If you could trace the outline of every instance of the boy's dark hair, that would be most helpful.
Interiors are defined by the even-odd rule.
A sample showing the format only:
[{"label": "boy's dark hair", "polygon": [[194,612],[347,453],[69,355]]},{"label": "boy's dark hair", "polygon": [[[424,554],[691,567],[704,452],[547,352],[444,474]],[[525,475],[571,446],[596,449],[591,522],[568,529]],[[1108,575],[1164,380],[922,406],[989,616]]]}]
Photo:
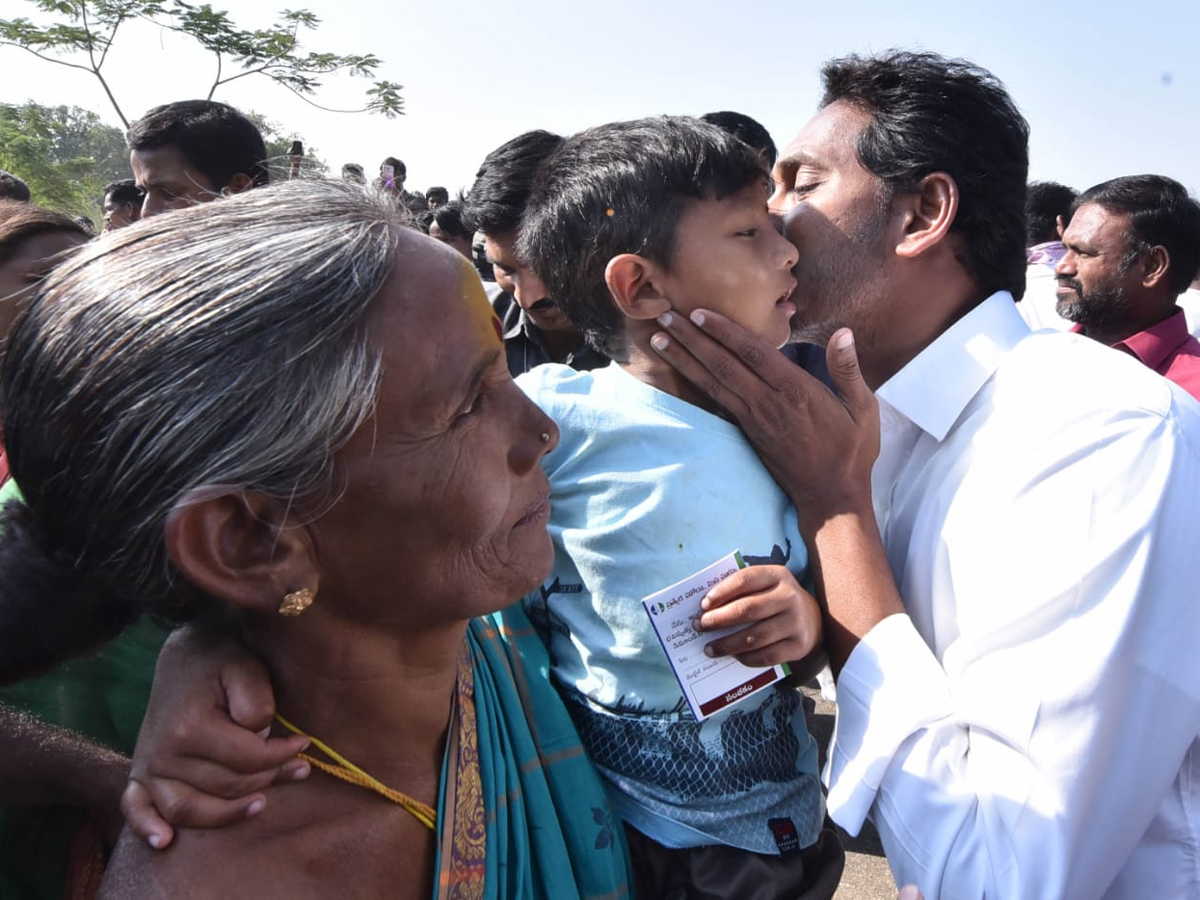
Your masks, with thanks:
[{"label": "boy's dark hair", "polygon": [[443,204],[449,202],[449,194],[448,189],[443,186],[431,186],[426,192],[426,198],[427,202],[436,197],[440,197]]},{"label": "boy's dark hair", "polygon": [[959,209],[950,231],[964,237],[962,264],[984,294],[1009,290],[1017,300],[1023,295],[1025,276],[1025,201],[1028,164],[1028,125],[1002,84],[994,75],[968,62],[925,52],[893,51],[878,57],[851,56],[831,61],[822,68],[825,91],[821,107],[840,101],[869,113],[871,121],[860,134],[856,151],[861,164],[884,182],[891,194],[913,192],[924,177],[935,172],[949,173],[959,188]]},{"label": "boy's dark hair", "polygon": [[445,203],[432,212],[432,217],[442,231],[451,236],[468,240],[472,239],[474,232],[465,225],[462,220],[462,203],[457,200]]},{"label": "boy's dark hair", "polygon": [[538,166],[563,143],[563,138],[544,130],[534,130],[522,134],[501,145],[486,156],[465,199],[462,214],[464,224],[473,231],[479,231],[491,237],[515,230],[520,224]]},{"label": "boy's dark hair", "polygon": [[205,100],[178,101],[154,108],[130,127],[127,140],[132,151],[139,151],[167,147],[175,147],[192,168],[203,174],[217,191],[223,188],[237,175],[242,173],[250,178],[254,187],[269,184],[266,149],[259,129],[247,118],[234,108],[222,103]]},{"label": "boy's dark hair", "polygon": [[719,111],[705,114],[700,119],[728,132],[763,154],[764,163],[768,169],[772,169],[778,157],[777,148],[770,134],[762,124],[748,115],[733,111]]},{"label": "boy's dark hair", "polygon": [[0,200],[8,200],[27,203],[31,201],[31,192],[26,182],[20,178],[6,171],[0,170]]},{"label": "boy's dark hair", "polygon": [[144,192],[136,186],[136,182],[132,179],[124,179],[109,183],[103,190],[102,199],[111,199],[114,204],[129,204],[137,207],[141,207],[144,197]]},{"label": "boy's dark hair", "polygon": [[1163,246],[1169,255],[1168,286],[1176,297],[1188,288],[1200,265],[1200,205],[1179,182],[1164,176],[1146,174],[1112,179],[1088,189],[1077,197],[1071,209],[1072,216],[1083,204],[1094,203],[1111,213],[1125,217],[1129,220],[1128,239],[1129,247],[1121,266],[1126,269],[1156,246]]},{"label": "boy's dark hair", "polygon": [[1046,182],[1037,181],[1028,183],[1026,205],[1026,244],[1030,247],[1039,244],[1058,240],[1057,219],[1060,215],[1065,222],[1069,219],[1076,192],[1071,188],[1056,182]]},{"label": "boy's dark hair", "polygon": [[550,295],[596,350],[618,361],[626,358],[624,319],[605,282],[605,268],[611,259],[623,253],[634,253],[663,266],[670,266],[680,214],[691,200],[723,199],[755,183],[763,187],[765,204],[769,175],[757,151],[717,127],[689,117],[660,117],[610,124],[586,130],[566,140],[539,168],[528,203],[516,251],[544,282]]}]

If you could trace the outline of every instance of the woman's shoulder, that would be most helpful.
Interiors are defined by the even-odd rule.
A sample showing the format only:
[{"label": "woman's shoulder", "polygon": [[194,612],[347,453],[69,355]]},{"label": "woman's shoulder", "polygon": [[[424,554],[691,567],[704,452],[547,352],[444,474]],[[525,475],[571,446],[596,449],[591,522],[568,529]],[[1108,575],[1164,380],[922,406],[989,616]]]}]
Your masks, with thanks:
[{"label": "woman's shoulder", "polygon": [[310,804],[298,797],[305,785],[282,785],[268,790],[268,803],[260,815],[224,829],[181,829],[168,851],[154,851],[126,830],[113,853],[99,896],[100,900],[138,899],[215,900],[231,897],[348,898],[404,897],[427,898],[432,894],[433,836],[403,809],[366,793],[347,804],[322,804],[321,815],[314,815]]}]

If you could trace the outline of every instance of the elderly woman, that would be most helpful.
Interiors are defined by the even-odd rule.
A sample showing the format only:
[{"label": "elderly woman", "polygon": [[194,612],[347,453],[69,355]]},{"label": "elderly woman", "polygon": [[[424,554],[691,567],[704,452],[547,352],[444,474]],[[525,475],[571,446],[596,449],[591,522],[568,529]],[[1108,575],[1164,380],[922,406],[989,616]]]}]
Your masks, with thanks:
[{"label": "elderly woman", "polygon": [[0,681],[43,668],[87,639],[98,644],[148,612],[212,632],[235,631],[267,662],[282,723],[313,737],[313,763],[327,772],[271,797],[272,813],[220,831],[181,832],[172,851],[159,855],[128,835],[119,843],[101,892],[105,896],[537,897],[622,896],[627,866],[608,819],[604,795],[546,678],[544,652],[515,611],[492,615],[540,582],[551,565],[546,481],[538,461],[557,439],[556,427],[511,383],[495,321],[467,260],[404,226],[394,207],[351,186],[295,182],[144,222],[90,246],[54,273],[11,335],[0,381],[0,402],[13,473],[26,501],[5,508],[0,546],[13,568],[0,608]]}]

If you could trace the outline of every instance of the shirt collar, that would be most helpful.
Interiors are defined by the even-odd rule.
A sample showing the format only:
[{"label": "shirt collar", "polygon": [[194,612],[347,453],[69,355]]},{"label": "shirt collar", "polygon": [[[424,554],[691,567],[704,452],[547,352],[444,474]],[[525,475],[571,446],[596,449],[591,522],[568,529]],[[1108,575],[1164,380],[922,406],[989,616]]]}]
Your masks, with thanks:
[{"label": "shirt collar", "polygon": [[912,360],[878,389],[877,395],[923,430],[939,441],[943,440],[970,401],[996,370],[1007,354],[1031,331],[1017,310],[1015,302],[1009,292],[1001,291],[992,295],[953,324]]},{"label": "shirt collar", "polygon": [[1184,311],[1178,308],[1175,313],[1157,324],[1113,345],[1117,349],[1125,350],[1136,357],[1149,368],[1157,370],[1168,356],[1190,338]]}]

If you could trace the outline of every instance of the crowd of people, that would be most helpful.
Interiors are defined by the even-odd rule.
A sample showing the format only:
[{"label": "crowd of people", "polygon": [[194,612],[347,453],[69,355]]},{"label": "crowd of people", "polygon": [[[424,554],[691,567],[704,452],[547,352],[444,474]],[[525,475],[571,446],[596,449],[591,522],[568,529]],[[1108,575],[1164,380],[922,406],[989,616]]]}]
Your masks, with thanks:
[{"label": "crowd of people", "polygon": [[[1119,176],[1083,191],[1028,180],[1028,126],[1001,81],[972,63],[916,51],[829,61],[820,108],[782,151],[755,120],[731,111],[601,124],[572,135],[526,131],[488,153],[466,191],[410,191],[404,161],[386,156],[373,180],[351,162],[335,178],[271,180],[262,135],[237,109],[207,100],[152,109],[128,130],[132,177],[105,188],[103,235],[36,205],[18,174],[0,173],[0,749],[0,896],[40,898],[184,896],[833,898],[846,865],[840,835],[874,822],[903,897],[1200,897],[1200,668],[1191,651],[1200,616],[1189,596],[1200,570],[1188,509],[1200,485],[1200,203],[1165,175]],[[692,625],[710,658],[792,673],[706,717],[695,716],[641,600],[737,550],[747,565],[708,588]],[[838,722],[823,774],[797,685],[820,674],[836,684]]]}]

